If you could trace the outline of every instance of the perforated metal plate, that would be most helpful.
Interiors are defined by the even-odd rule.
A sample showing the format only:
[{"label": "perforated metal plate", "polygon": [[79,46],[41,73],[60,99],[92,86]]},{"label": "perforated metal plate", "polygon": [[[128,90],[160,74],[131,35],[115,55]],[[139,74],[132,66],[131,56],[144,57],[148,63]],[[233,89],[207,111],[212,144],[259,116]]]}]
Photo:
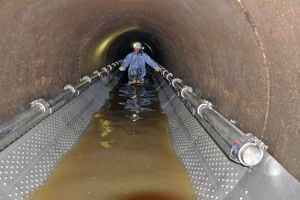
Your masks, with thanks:
[{"label": "perforated metal plate", "polygon": [[164,101],[169,98],[173,98],[164,109],[168,116],[170,133],[174,146],[175,150],[185,166],[191,178],[198,199],[222,199],[233,190],[235,186],[247,170],[243,167],[232,163],[227,158],[198,122],[191,114],[176,95],[174,98],[169,88],[167,95],[162,89],[160,96],[165,95]]},{"label": "perforated metal plate", "polygon": [[[291,197],[288,199],[298,199],[300,190],[299,182],[289,174],[287,173],[285,169],[276,162],[275,168],[280,169],[282,178],[275,177],[271,175],[262,175],[262,172],[266,172],[265,163],[267,158],[274,161],[274,158],[267,154],[261,164],[252,169],[246,168],[229,160],[197,120],[188,110],[179,98],[170,87],[160,77],[158,82],[160,88],[159,93],[159,98],[161,102],[161,107],[168,117],[170,138],[171,137],[174,149],[184,165],[190,177],[192,183],[195,189],[195,193],[198,199],[258,199],[285,199],[282,194],[287,191],[290,193],[285,195]],[[285,185],[289,185],[291,189],[276,186],[276,190],[272,184],[272,181],[276,181],[285,178]],[[262,191],[270,191],[266,194]],[[263,176],[263,180],[257,181],[262,178]],[[268,184],[266,180],[270,182]]]},{"label": "perforated metal plate", "polygon": [[[190,113],[181,101],[169,86],[161,77],[157,77],[161,80],[155,84],[159,93],[159,97],[163,111],[168,115],[169,131],[175,151],[187,170],[194,187],[197,199],[227,199],[225,200],[237,199],[242,200],[247,199],[300,199],[300,186],[298,181],[293,177],[273,158],[268,153],[263,159],[261,163],[252,169],[248,169],[230,161],[223,153],[196,119]],[[0,199],[22,199],[31,191],[41,185],[51,172],[57,162],[69,149],[73,147],[80,135],[86,127],[92,116],[104,103],[108,96],[109,91],[113,84],[117,82],[116,77],[112,81],[106,80],[105,84],[98,82],[94,84],[82,94],[71,101],[56,112],[47,118],[10,146],[0,153]]]},{"label": "perforated metal plate", "polygon": [[86,127],[90,120],[94,112],[98,111],[105,101],[109,96],[109,89],[99,81],[98,81],[82,94],[72,100],[56,112],[47,118],[6,149],[0,153],[0,199],[23,199],[29,192],[38,187],[39,187],[48,176],[57,162],[69,149],[73,147],[80,135]]}]

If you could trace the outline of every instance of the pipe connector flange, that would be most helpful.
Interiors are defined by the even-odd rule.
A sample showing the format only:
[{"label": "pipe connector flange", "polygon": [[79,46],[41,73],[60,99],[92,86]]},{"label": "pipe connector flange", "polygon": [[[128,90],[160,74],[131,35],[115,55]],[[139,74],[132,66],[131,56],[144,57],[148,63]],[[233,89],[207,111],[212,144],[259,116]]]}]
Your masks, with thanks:
[{"label": "pipe connector flange", "polygon": [[212,109],[213,108],[213,104],[210,102],[206,100],[205,100],[198,106],[197,111],[197,112],[203,119],[202,113],[201,113],[204,108]]},{"label": "pipe connector flange", "polygon": [[69,90],[67,89],[71,90],[72,93],[75,94],[77,90],[71,85],[69,84],[68,86],[67,84],[64,88],[64,90]]},{"label": "pipe connector flange", "polygon": [[49,108],[50,112],[51,115],[52,111],[50,104],[48,102],[41,98],[40,98],[36,100],[34,100],[34,101],[30,103],[31,107],[32,108],[37,106],[38,107],[44,112],[46,112]]},{"label": "pipe connector flange", "polygon": [[173,76],[173,74],[172,73],[168,73],[166,77],[166,79],[170,82],[169,78],[172,78]]},{"label": "pipe connector flange", "polygon": [[178,78],[174,78],[172,81],[172,85],[175,89],[175,84],[176,82],[181,83],[182,83],[182,80]]},{"label": "pipe connector flange", "polygon": [[82,81],[86,81],[90,83],[92,82],[91,78],[89,76],[85,76],[81,79],[79,80]]},{"label": "pipe connector flange", "polygon": [[193,92],[193,88],[189,86],[187,86],[185,85],[181,91],[181,93],[180,91],[181,97],[186,98],[184,95],[184,92],[188,91],[188,92],[192,93]]},{"label": "pipe connector flange", "polygon": [[102,70],[102,71],[106,73],[109,73],[107,68],[104,67],[100,69]]},{"label": "pipe connector flange", "polygon": [[99,76],[100,78],[101,74],[101,73],[97,71],[94,71],[93,74]]}]

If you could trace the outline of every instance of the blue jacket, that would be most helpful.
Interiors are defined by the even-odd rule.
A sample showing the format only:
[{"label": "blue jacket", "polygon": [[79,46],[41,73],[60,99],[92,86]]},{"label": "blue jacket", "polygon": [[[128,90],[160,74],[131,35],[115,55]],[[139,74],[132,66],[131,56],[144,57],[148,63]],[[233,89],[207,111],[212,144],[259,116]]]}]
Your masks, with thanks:
[{"label": "blue jacket", "polygon": [[143,78],[146,74],[146,63],[152,67],[154,69],[159,65],[152,59],[146,53],[142,51],[141,51],[137,54],[136,52],[132,52],[128,54],[125,58],[122,63],[122,66],[126,69],[128,66],[134,70],[138,69],[140,67],[142,70],[142,76]]}]

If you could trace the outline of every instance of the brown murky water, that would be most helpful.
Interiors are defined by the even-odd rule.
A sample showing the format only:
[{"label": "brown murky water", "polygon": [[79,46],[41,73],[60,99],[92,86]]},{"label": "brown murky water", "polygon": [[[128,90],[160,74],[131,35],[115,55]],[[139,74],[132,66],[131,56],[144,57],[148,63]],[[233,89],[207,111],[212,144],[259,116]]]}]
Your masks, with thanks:
[{"label": "brown murky water", "polygon": [[189,179],[182,165],[172,149],[167,131],[167,117],[159,112],[159,103],[157,99],[155,90],[149,86],[126,86],[114,90],[111,94],[111,98],[100,112],[94,115],[92,122],[78,141],[75,147],[64,156],[45,183],[44,186],[33,192],[27,200],[51,200],[55,199],[64,200],[190,200],[195,199]]}]

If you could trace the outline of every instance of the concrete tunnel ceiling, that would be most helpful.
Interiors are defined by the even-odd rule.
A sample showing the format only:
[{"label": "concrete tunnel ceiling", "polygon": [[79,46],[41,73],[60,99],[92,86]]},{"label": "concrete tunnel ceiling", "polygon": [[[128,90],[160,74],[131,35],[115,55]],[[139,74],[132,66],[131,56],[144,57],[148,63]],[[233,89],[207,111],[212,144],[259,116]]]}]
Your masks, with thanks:
[{"label": "concrete tunnel ceiling", "polygon": [[300,90],[300,5],[299,1],[286,0],[261,1],[243,0],[232,1],[226,0],[215,1],[207,0],[171,0],[165,1],[153,0],[149,1],[141,0],[54,0],[50,1],[44,0],[29,1],[6,0],[1,2],[0,11],[0,40],[1,76],[0,97],[1,123],[29,108],[28,103],[38,98],[48,99],[56,95],[66,84],[78,82],[79,78],[88,74],[114,60],[122,58],[129,50],[130,43],[136,39],[149,44],[153,50],[153,57],[192,87],[197,94],[213,103],[220,112],[229,119],[234,119],[243,131],[251,132],[263,140],[269,147],[269,152],[299,180],[300,176],[300,151],[297,145],[300,141]]}]

